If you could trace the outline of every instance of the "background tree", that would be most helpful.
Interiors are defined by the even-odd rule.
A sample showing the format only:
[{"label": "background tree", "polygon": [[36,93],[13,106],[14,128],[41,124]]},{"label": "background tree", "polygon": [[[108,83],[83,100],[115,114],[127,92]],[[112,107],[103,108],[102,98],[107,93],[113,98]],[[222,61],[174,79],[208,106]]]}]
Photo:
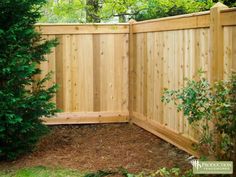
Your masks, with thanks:
[{"label": "background tree", "polygon": [[47,3],[43,6],[42,11],[43,16],[41,17],[40,22],[46,22],[53,23],[57,22],[66,23],[76,23],[74,22],[85,23],[86,21],[86,8],[85,10],[86,4],[86,0],[47,0]]},{"label": "background tree", "polygon": [[110,19],[114,19],[114,17],[117,17],[119,22],[126,22],[131,18],[135,18],[135,16],[144,10],[148,8],[147,3],[149,2],[146,0],[125,0],[127,1],[121,0],[104,0],[103,8],[101,10],[100,17],[105,21],[109,21]]},{"label": "background tree", "polygon": [[100,15],[99,14],[101,9],[103,5],[103,0],[87,0],[85,5],[84,8],[86,11],[86,22],[93,23],[100,23],[101,21]]},{"label": "background tree", "polygon": [[236,7],[236,0],[214,0],[212,1],[216,3],[217,2],[221,2],[229,7]]},{"label": "background tree", "polygon": [[139,21],[141,20],[145,20],[158,18],[177,15],[183,14],[186,14],[196,12],[209,10],[212,5],[213,7],[213,4],[211,0],[164,0],[148,0],[147,3],[147,8],[134,16],[135,19]]},{"label": "background tree", "polygon": [[[39,118],[43,116],[50,116],[56,112],[55,104],[50,101],[56,91],[56,84],[47,89],[44,86],[44,82],[51,78],[49,74],[42,80],[37,81],[33,78],[42,71],[35,66],[46,60],[45,54],[50,53],[50,49],[58,43],[54,40],[50,41],[43,41],[39,34],[34,30],[34,25],[40,17],[39,9],[47,0],[6,0],[0,2],[0,11],[1,15],[0,22],[0,159],[13,159],[26,152],[32,150],[41,136],[45,134],[47,129],[45,125],[44,126]],[[35,89],[31,89],[33,85]]]},{"label": "background tree", "polygon": [[133,18],[137,20],[144,20],[176,15],[195,12],[209,10],[213,4],[212,0],[124,0],[74,0],[66,1],[58,0],[56,1],[52,0],[48,0],[48,4],[45,6],[43,11],[44,15],[40,22],[85,22],[90,23],[97,22],[95,23],[104,22],[126,22],[130,19]]}]

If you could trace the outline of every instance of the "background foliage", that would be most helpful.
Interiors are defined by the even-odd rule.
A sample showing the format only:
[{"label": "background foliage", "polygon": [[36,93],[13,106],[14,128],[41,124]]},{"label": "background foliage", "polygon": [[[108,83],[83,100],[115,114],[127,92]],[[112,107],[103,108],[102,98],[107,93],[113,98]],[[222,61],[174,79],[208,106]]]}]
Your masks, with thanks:
[{"label": "background foliage", "polygon": [[[138,21],[163,17],[176,15],[196,12],[208,10],[213,6],[215,2],[218,2],[218,0],[47,0],[48,3],[44,6],[43,11],[43,16],[39,22],[73,22],[88,23],[95,22],[97,23],[102,22],[126,22],[132,18]],[[236,6],[236,0],[223,0],[221,1],[230,7]]]},{"label": "background foliage", "polygon": [[0,159],[13,159],[22,154],[32,149],[38,140],[47,130],[39,118],[42,116],[51,116],[56,110],[55,105],[49,101],[53,97],[56,90],[56,84],[47,89],[44,87],[44,83],[50,78],[50,75],[39,81],[34,80],[35,76],[41,72],[36,66],[45,59],[44,55],[50,52],[51,48],[56,45],[57,41],[42,41],[41,37],[34,29],[34,25],[40,16],[39,9],[46,1],[44,0],[6,0],[0,2],[0,11],[1,15],[0,22]]}]

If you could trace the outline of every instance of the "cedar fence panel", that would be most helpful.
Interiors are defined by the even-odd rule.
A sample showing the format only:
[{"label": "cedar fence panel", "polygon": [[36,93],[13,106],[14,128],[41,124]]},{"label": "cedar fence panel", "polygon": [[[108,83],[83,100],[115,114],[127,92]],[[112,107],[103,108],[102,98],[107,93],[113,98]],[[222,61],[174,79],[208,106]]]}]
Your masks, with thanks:
[{"label": "cedar fence panel", "polygon": [[128,24],[116,24],[112,25],[100,24],[81,25],[77,24],[37,24],[36,28],[42,32],[43,37],[47,39],[58,38],[60,44],[47,57],[50,62],[44,62],[39,66],[43,71],[39,77],[43,77],[49,70],[54,72],[52,81],[46,84],[58,83],[60,88],[54,100],[59,108],[65,111],[54,118],[45,118],[47,124],[70,124],[89,123],[132,122],[151,132],[182,149],[192,154],[198,155],[192,149],[191,144],[198,140],[198,132],[191,127],[183,117],[182,113],[178,113],[174,105],[164,105],[161,101],[163,88],[174,89],[182,88],[187,83],[183,78],[197,79],[197,73],[200,68],[206,71],[205,76],[212,82],[221,79],[226,79],[232,71],[236,69],[236,8],[229,9],[218,2],[210,11],[140,22],[132,21]]}]

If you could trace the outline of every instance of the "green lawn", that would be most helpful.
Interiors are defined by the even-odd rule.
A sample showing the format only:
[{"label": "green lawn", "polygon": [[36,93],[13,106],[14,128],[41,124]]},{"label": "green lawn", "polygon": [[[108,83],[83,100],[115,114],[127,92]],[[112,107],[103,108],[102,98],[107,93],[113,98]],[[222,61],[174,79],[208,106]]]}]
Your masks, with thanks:
[{"label": "green lawn", "polygon": [[0,172],[0,176],[3,177],[85,177],[86,175],[86,173],[82,173],[78,171],[75,170],[63,169],[58,168],[54,169],[48,168],[41,166],[37,166],[39,167],[28,168],[20,169],[16,171],[4,172]]},{"label": "green lawn", "polygon": [[151,177],[155,176],[172,177],[180,176],[183,177],[187,177],[185,176],[191,177],[195,176],[192,172],[191,170],[186,171],[182,173],[180,169],[176,168],[168,169],[166,168],[162,168],[156,171],[150,173],[146,173],[142,172],[138,174],[130,174],[127,170],[122,168],[118,168],[117,170],[111,171],[98,171],[94,173],[92,172],[81,172],[77,170],[58,168],[50,168],[41,166],[37,166],[37,167],[28,168],[24,168],[14,171],[12,171],[0,172],[0,177],[103,177],[115,175],[119,174],[120,176],[129,177]]},{"label": "green lawn", "polygon": [[59,168],[49,168],[41,166],[37,166],[37,167],[28,168],[24,168],[14,171],[10,171],[0,172],[0,177],[103,177],[107,176],[111,174],[123,174],[123,176],[127,177],[134,177],[135,175],[130,174],[126,171],[121,169],[119,169],[116,171],[98,171],[94,173],[82,172],[75,170]]}]

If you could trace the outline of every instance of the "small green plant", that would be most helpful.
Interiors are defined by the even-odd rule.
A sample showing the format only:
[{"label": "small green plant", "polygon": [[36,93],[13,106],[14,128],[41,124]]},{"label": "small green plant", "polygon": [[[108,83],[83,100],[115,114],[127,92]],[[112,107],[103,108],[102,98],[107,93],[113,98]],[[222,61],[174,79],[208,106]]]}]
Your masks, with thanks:
[{"label": "small green plant", "polygon": [[118,175],[126,177],[190,177],[197,176],[193,174],[192,170],[190,170],[184,171],[178,168],[161,168],[155,171],[142,172],[137,174],[133,174],[131,173],[126,169],[121,167],[116,170],[112,171],[108,170],[100,170],[96,172],[92,173],[89,173],[84,176],[87,177],[103,177],[113,175]]},{"label": "small green plant", "polygon": [[93,173],[89,173],[84,176],[85,177],[104,177],[109,175],[113,175],[117,173],[118,172],[114,172],[109,170],[107,171],[100,170],[98,171]]},{"label": "small green plant", "polygon": [[41,73],[41,70],[36,66],[45,60],[45,54],[50,53],[50,49],[57,44],[57,40],[43,41],[39,33],[35,32],[34,25],[40,17],[39,9],[47,0],[8,0],[0,2],[0,10],[1,14],[0,23],[0,160],[4,159],[11,160],[33,149],[39,138],[47,132],[46,126],[42,124],[40,117],[45,116],[49,116],[53,114],[57,111],[54,103],[50,102],[56,92],[57,86],[55,85],[49,88],[44,87],[45,82],[50,79],[50,74],[43,79],[38,81],[34,79],[36,75]]},{"label": "small green plant", "polygon": [[135,175],[128,172],[128,170],[122,167],[118,168],[116,169],[118,170],[100,170],[96,172],[86,174],[85,177],[103,177],[113,175],[118,175],[126,177],[135,177]]},{"label": "small green plant", "polygon": [[196,128],[200,134],[200,138],[198,146],[199,149],[202,153],[204,155],[210,159],[227,160],[232,160],[236,162],[236,117],[236,75],[234,72],[227,81],[220,81],[215,83],[211,85],[206,78],[200,76],[200,79],[196,81],[194,80],[187,80],[186,86],[184,88],[177,90],[165,90],[163,95],[162,101],[166,103],[173,101],[177,107],[179,111],[183,111],[184,116],[187,118],[188,122]]},{"label": "small green plant", "polygon": [[184,171],[179,168],[167,168],[163,167],[156,171],[152,172],[147,172],[149,173],[142,172],[134,176],[137,177],[194,177],[192,176],[196,177],[199,175],[194,175],[192,171],[193,170],[188,170]]}]

